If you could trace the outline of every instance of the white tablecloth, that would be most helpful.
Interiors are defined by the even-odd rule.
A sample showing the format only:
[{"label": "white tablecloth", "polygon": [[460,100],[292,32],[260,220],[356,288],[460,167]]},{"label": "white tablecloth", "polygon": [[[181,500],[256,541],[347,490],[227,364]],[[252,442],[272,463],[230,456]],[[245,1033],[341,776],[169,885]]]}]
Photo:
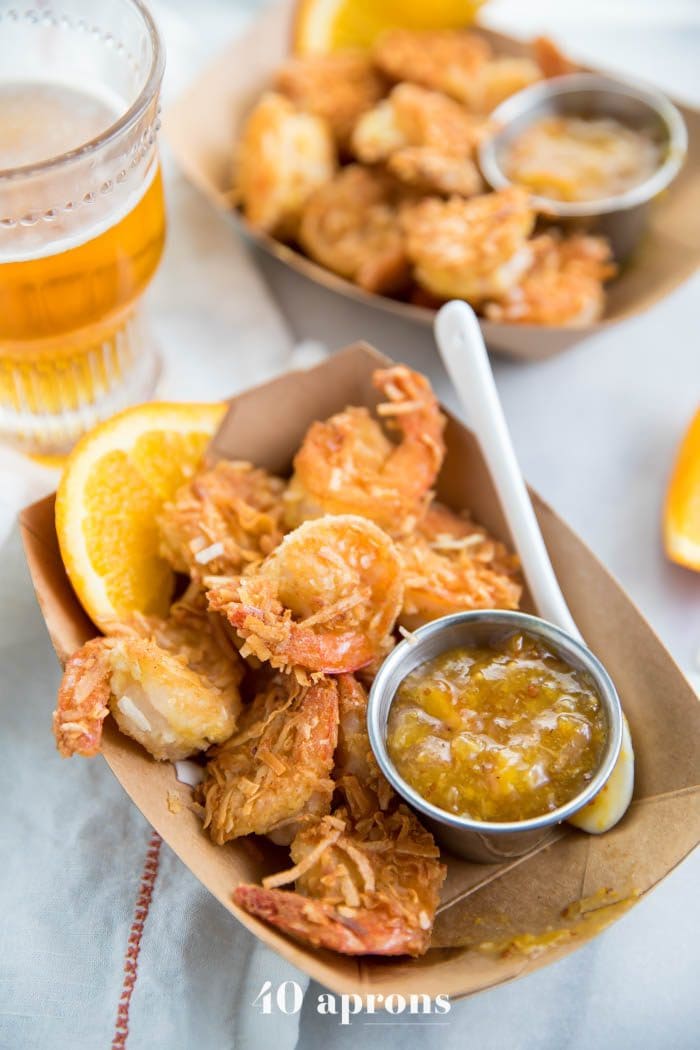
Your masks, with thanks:
[{"label": "white tablecloth", "polygon": [[[693,857],[620,922],[573,956],[522,981],[454,1005],[445,1025],[431,1032],[404,1019],[357,1017],[347,1029],[315,1011],[319,988],[311,983],[299,1018],[260,1014],[250,1004],[265,979],[276,984],[295,973],[240,928],[163,846],[156,864],[150,830],[100,760],[63,762],[54,752],[48,724],[59,675],[14,533],[0,552],[0,670],[2,837],[2,921],[0,925],[0,1047],[4,1050],[82,1050],[126,1044],[115,1024],[138,940],[138,975],[131,993],[128,1050],[219,1050],[294,1046],[299,1022],[299,1047],[340,1050],[363,1040],[381,1047],[477,1047],[481,1050],[691,1049],[698,1045],[699,858]],[[621,579],[683,667],[695,674],[700,637],[700,578],[666,563],[659,548],[659,511],[672,454],[700,392],[696,279],[644,316],[546,362],[526,367],[498,361],[497,377],[525,474]],[[207,397],[221,394],[221,368],[231,392],[286,364],[291,337],[246,266],[231,232],[169,174],[170,246],[151,296],[156,332],[166,353],[165,393]],[[494,0],[489,13],[493,23],[528,33],[548,27],[585,57],[647,77],[682,95],[698,97],[697,57],[700,40],[697,0],[538,1]],[[360,337],[427,372],[448,404],[452,399],[427,332],[329,296],[268,260],[258,260],[295,338],[320,338],[334,348]],[[169,95],[176,92],[203,59],[247,20],[256,3],[201,0],[165,0],[157,7],[169,47]],[[146,922],[140,930],[151,882],[154,887]]]}]

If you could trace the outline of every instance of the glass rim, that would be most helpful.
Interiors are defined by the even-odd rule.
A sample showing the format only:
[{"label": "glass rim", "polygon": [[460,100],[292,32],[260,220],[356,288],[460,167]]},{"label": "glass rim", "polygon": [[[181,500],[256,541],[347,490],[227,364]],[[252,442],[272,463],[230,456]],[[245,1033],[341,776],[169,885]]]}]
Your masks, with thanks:
[{"label": "glass rim", "polygon": [[98,135],[86,141],[79,146],[45,160],[6,169],[0,168],[0,182],[14,180],[36,175],[53,170],[82,157],[89,155],[116,138],[138,121],[158,91],[163,76],[165,61],[165,50],[162,37],[150,12],[143,0],[124,0],[128,5],[137,10],[145,24],[153,50],[151,63],[145,83],[133,103],[112,123]]}]

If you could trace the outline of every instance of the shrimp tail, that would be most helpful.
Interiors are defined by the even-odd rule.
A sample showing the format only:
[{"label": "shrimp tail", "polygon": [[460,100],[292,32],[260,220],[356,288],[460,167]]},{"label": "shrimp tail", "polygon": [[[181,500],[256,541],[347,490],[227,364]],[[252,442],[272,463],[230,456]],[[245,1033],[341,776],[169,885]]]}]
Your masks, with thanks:
[{"label": "shrimp tail", "polygon": [[233,895],[234,902],[249,913],[262,919],[293,937],[315,947],[325,948],[348,955],[421,955],[427,948],[427,934],[424,930],[410,928],[378,908],[352,909],[352,915],[343,915],[340,908],[326,902],[305,897],[295,892],[244,884],[237,887]]},{"label": "shrimp tail", "polygon": [[108,643],[102,638],[96,638],[86,643],[69,658],[58,694],[57,706],[53,716],[53,730],[59,752],[64,758],[76,754],[90,758],[100,752],[103,722],[109,712],[110,686],[110,669],[106,658]]}]

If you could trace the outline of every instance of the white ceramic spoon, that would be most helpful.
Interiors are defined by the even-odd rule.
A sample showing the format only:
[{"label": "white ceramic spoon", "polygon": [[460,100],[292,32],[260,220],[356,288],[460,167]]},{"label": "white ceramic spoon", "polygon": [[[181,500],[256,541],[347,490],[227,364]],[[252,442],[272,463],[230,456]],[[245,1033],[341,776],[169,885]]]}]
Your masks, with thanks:
[{"label": "white ceramic spoon", "polygon": [[[478,321],[472,309],[464,301],[451,301],[441,308],[435,322],[435,337],[445,366],[467,415],[469,425],[476,435],[494,483],[531,594],[540,615],[578,640],[583,641],[556,578],[513,448]],[[634,778],[634,757],[628,725],[624,718],[622,748],[613,772],[602,791],[569,822],[589,832],[599,833],[607,830],[620,820],[631,801]]]}]

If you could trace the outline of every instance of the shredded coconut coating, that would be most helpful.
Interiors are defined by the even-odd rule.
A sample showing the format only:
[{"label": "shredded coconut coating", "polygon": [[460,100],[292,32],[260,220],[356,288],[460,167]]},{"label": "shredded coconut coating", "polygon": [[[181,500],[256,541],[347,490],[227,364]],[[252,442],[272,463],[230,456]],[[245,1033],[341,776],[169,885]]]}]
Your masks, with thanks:
[{"label": "shredded coconut coating", "polygon": [[277,70],[274,81],[275,89],[290,99],[300,109],[322,118],[327,121],[341,149],[346,149],[358,118],[378,101],[386,91],[386,81],[365,51],[349,49],[328,54],[317,54],[291,57]]},{"label": "shredded coconut coating", "polygon": [[515,186],[501,191],[477,196],[467,200],[457,197],[444,201],[428,197],[413,207],[407,207],[402,214],[402,224],[406,233],[406,250],[413,264],[416,280],[434,295],[445,298],[461,298],[476,304],[503,294],[518,281],[531,262],[532,252],[527,240],[533,228],[535,217],[526,192]]},{"label": "shredded coconut coating", "polygon": [[336,166],[335,146],[327,122],[315,115],[298,111],[292,102],[282,95],[268,91],[259,101],[247,119],[236,152],[234,172],[235,194],[250,225],[285,240],[295,236],[303,207],[312,192],[331,178]]}]

